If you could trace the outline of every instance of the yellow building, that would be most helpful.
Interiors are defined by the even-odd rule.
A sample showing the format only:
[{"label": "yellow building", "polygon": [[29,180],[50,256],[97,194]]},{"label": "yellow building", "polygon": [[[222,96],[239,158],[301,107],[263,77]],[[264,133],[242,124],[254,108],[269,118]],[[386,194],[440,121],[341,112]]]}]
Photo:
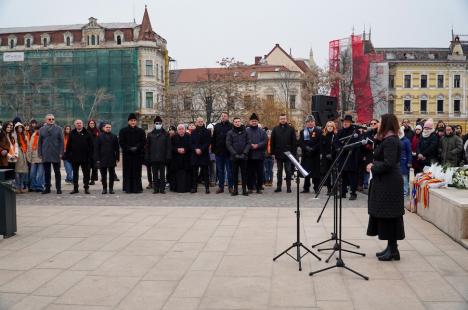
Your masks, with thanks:
[{"label": "yellow building", "polygon": [[451,125],[462,125],[464,134],[468,129],[468,41],[461,40],[461,36],[453,36],[449,48],[377,48],[376,52],[383,54],[385,60],[389,65],[389,112],[395,113],[400,120],[409,119],[414,126],[417,119],[424,119],[433,118],[435,123],[440,120]]}]

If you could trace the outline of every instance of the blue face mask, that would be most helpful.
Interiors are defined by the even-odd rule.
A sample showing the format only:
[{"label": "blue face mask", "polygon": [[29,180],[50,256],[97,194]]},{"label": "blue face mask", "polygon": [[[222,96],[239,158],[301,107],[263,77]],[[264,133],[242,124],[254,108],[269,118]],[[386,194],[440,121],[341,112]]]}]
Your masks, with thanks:
[{"label": "blue face mask", "polygon": [[156,124],[155,127],[158,131],[159,130],[162,128],[162,124]]}]

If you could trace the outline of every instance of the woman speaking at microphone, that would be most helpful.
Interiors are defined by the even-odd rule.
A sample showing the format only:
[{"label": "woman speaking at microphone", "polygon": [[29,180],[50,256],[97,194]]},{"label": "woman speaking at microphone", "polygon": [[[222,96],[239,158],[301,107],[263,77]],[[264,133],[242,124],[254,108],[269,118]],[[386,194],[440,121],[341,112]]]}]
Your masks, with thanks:
[{"label": "woman speaking at microphone", "polygon": [[374,156],[373,163],[367,164],[367,171],[372,173],[372,177],[369,190],[368,207],[369,219],[367,235],[372,236],[377,236],[381,240],[388,240],[387,248],[383,251],[375,254],[380,261],[400,260],[400,256],[397,244],[397,240],[401,240],[405,238],[403,217],[404,211],[403,188],[403,181],[399,166],[401,149],[398,136],[399,126],[397,118],[394,114],[384,114],[381,119],[381,124],[376,136],[374,150]]}]

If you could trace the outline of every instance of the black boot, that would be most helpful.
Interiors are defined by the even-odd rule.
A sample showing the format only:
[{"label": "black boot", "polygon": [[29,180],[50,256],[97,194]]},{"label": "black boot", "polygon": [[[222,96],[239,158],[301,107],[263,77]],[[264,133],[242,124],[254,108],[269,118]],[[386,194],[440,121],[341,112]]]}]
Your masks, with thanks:
[{"label": "black boot", "polygon": [[157,182],[156,182],[152,184],[153,192],[153,194],[156,194],[160,192],[160,190]]},{"label": "black boot", "polygon": [[389,240],[388,243],[389,244],[388,246],[389,248],[386,253],[385,253],[381,256],[377,258],[381,261],[401,260],[400,259],[400,254],[398,250],[398,246],[396,240]]},{"label": "black boot", "polygon": [[162,194],[165,194],[165,182],[163,182],[159,181],[159,186],[160,190],[158,191]]},{"label": "black boot", "polygon": [[387,244],[387,246],[384,250],[380,252],[376,252],[376,257],[378,257],[382,256],[387,253],[388,249],[389,251],[389,247]]},{"label": "black boot", "polygon": [[112,186],[110,186],[109,189],[109,194],[115,194],[115,193]]},{"label": "black boot", "polygon": [[105,188],[103,188],[102,193],[103,195],[107,194],[107,189]]}]

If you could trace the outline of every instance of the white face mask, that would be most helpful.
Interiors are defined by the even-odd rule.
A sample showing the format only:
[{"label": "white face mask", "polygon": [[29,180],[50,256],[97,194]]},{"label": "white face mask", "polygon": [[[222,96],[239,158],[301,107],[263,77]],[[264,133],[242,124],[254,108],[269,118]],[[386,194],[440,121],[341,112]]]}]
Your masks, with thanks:
[{"label": "white face mask", "polygon": [[160,124],[156,124],[155,127],[158,131],[159,130],[162,128],[162,125]]}]

